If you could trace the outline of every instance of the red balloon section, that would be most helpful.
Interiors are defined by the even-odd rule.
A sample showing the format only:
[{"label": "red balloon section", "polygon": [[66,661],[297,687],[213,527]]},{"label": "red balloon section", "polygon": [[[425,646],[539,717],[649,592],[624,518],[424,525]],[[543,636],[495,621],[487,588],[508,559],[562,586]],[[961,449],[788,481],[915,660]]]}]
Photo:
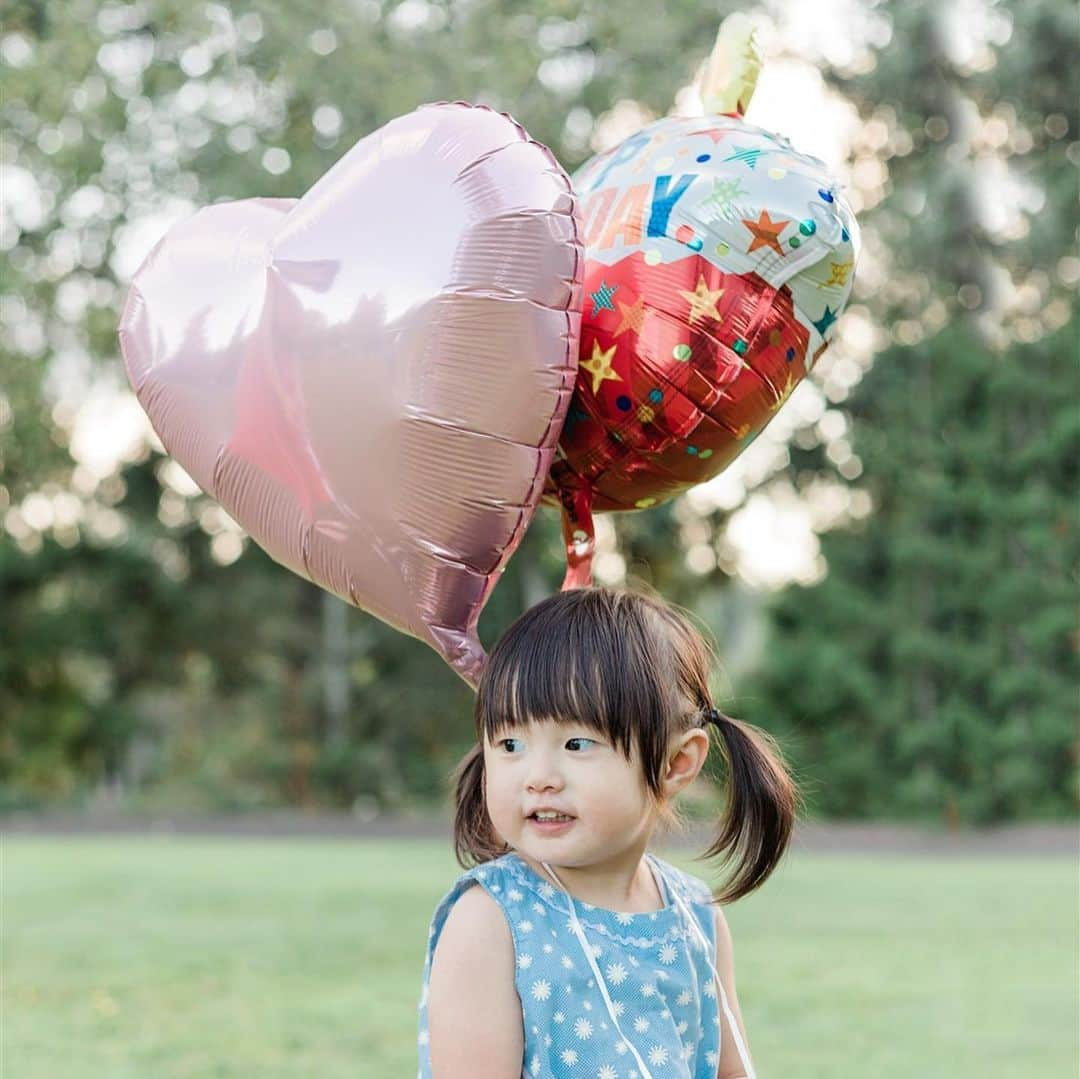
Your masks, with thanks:
[{"label": "red balloon section", "polygon": [[[552,467],[551,484],[573,490],[587,485],[593,488],[596,511],[644,509],[710,478],[731,461],[774,414],[806,372],[807,329],[794,319],[790,291],[773,289],[756,275],[728,275],[697,258],[650,268],[637,253],[613,268],[587,266],[586,292],[609,287],[616,306],[595,313],[583,335],[577,387],[564,428],[560,447],[566,455]],[[648,295],[661,306],[645,306]]]}]

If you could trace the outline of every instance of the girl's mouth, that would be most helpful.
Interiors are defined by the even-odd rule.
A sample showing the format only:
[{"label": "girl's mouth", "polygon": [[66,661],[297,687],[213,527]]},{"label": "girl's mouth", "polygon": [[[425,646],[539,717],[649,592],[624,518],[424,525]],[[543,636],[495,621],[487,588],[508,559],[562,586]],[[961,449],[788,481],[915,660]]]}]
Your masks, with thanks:
[{"label": "girl's mouth", "polygon": [[527,819],[539,833],[546,835],[558,834],[568,829],[575,822],[576,818],[568,817],[564,817],[552,819],[540,819],[535,816],[530,816]]}]

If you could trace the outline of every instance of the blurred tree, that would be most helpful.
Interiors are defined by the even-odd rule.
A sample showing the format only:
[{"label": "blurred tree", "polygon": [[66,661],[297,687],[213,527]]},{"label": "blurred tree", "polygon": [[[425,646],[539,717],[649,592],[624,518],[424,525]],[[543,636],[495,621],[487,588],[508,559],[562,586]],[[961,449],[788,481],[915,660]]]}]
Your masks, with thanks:
[{"label": "blurred tree", "polygon": [[[813,588],[795,587],[776,598],[766,662],[751,689],[764,713],[785,731],[819,812],[909,816],[977,822],[1072,813],[1076,797],[1076,574],[1080,550],[1075,509],[1080,441],[1080,411],[1076,408],[1078,337],[1068,289],[1080,276],[1074,245],[1078,116],[1077,19],[1065,4],[1038,2],[1022,6],[986,4],[970,24],[957,25],[955,9],[927,3],[894,8],[893,40],[870,76],[844,80],[844,90],[864,108],[868,126],[884,116],[892,130],[884,144],[890,177],[863,218],[873,237],[889,237],[887,266],[869,269],[883,284],[867,301],[892,338],[849,402],[850,448],[873,507],[871,514],[823,537],[828,576]],[[814,467],[811,455],[796,455],[795,468]]]},{"label": "blurred tree", "polygon": [[892,815],[981,822],[1072,813],[1075,788],[1076,637],[1074,576],[1078,552],[1075,514],[1068,509],[1080,459],[1080,414],[1062,404],[1062,390],[1075,376],[1076,321],[1036,341],[1012,346],[1008,363],[959,322],[922,344],[885,350],[858,390],[854,442],[866,468],[876,510],[862,522],[826,535],[822,545],[831,570],[822,585],[790,588],[775,601],[766,663],[753,688],[756,705],[792,748],[817,810],[832,816]]}]

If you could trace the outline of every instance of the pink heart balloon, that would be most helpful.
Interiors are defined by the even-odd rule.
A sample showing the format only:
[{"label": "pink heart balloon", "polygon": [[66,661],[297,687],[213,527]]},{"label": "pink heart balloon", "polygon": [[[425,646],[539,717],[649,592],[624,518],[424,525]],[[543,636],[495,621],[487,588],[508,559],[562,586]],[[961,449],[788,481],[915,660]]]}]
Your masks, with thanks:
[{"label": "pink heart balloon", "polygon": [[137,270],[118,331],[129,380],[167,450],[278,562],[433,647],[472,685],[486,659],[475,630],[482,607],[535,513],[575,383],[582,298],[582,255],[570,182],[552,154],[505,114],[459,102],[423,106],[356,143],[300,200],[259,198],[210,205],[171,229]]}]

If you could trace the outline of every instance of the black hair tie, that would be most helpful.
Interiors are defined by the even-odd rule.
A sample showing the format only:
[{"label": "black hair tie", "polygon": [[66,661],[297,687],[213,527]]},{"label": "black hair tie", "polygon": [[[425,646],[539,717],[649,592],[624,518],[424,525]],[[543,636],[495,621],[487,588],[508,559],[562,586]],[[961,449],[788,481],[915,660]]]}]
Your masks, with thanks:
[{"label": "black hair tie", "polygon": [[722,723],[723,716],[716,708],[710,707],[705,709],[703,715],[705,723],[713,723],[720,727]]}]

